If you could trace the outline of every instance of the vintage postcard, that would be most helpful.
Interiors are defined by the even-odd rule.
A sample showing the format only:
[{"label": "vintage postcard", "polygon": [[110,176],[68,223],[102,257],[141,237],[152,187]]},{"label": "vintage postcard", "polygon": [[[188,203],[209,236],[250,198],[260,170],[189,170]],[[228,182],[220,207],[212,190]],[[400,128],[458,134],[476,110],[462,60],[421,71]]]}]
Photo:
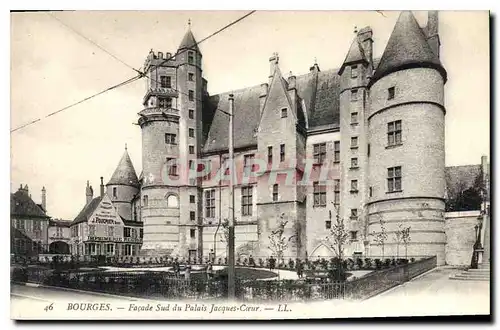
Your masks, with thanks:
[{"label": "vintage postcard", "polygon": [[10,292],[12,320],[50,320],[297,319],[472,315],[490,316],[490,45],[490,13],[486,11],[77,11],[11,12],[11,109]]}]

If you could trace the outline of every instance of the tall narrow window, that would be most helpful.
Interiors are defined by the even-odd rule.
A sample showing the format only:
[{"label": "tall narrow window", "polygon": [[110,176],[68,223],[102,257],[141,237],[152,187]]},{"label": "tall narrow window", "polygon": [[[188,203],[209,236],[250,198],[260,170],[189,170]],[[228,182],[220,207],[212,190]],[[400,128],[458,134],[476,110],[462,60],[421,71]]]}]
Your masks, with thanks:
[{"label": "tall narrow window", "polygon": [[214,218],[215,216],[215,189],[205,190],[205,216],[208,218]]},{"label": "tall narrow window", "polygon": [[326,206],[326,185],[323,183],[318,182],[314,182],[313,185],[313,196],[314,200],[313,205],[315,206],[319,206],[321,207]]},{"label": "tall narrow window", "polygon": [[358,180],[351,180],[351,192],[353,193],[357,193],[358,191]]},{"label": "tall narrow window", "polygon": [[284,162],[285,160],[285,144],[281,144],[280,147],[280,162]]},{"label": "tall narrow window", "polygon": [[326,143],[321,143],[319,144],[314,144],[313,147],[313,152],[314,162],[317,164],[323,164],[326,158]]},{"label": "tall narrow window", "polygon": [[358,168],[358,158],[356,157],[352,157],[351,160],[351,168]]},{"label": "tall narrow window", "polygon": [[195,203],[195,195],[190,195],[190,203]]},{"label": "tall narrow window", "polygon": [[194,92],[193,90],[189,90],[188,95],[189,101],[194,101]]},{"label": "tall narrow window", "polygon": [[117,188],[115,187],[113,187],[113,191],[112,195],[113,193],[113,198],[117,198]]},{"label": "tall narrow window", "polygon": [[334,182],[334,204],[340,204],[340,181],[339,179],[335,179]]},{"label": "tall narrow window", "polygon": [[334,144],[334,162],[340,162],[340,141],[335,141]]},{"label": "tall narrow window", "polygon": [[272,146],[268,146],[268,163],[270,164],[272,163],[273,155],[273,148]]},{"label": "tall narrow window", "polygon": [[350,237],[351,241],[356,241],[358,239],[357,236],[358,232],[356,231],[350,231]]},{"label": "tall narrow window", "polygon": [[96,226],[94,225],[90,225],[88,226],[89,230],[89,236],[95,236],[96,228]]},{"label": "tall narrow window", "polygon": [[189,145],[189,154],[194,154],[195,152],[194,146],[193,145]]},{"label": "tall narrow window", "polygon": [[402,143],[402,123],[401,119],[396,121],[390,122],[388,124],[388,145],[391,146],[398,145]]},{"label": "tall narrow window", "polygon": [[188,52],[188,64],[194,64],[194,53],[192,52]]},{"label": "tall narrow window", "polygon": [[176,176],[177,174],[177,160],[174,158],[168,158],[166,159],[167,171],[168,175],[172,175]]},{"label": "tall narrow window", "polygon": [[278,184],[274,184],[273,187],[272,198],[274,202],[278,201]]},{"label": "tall narrow window", "polygon": [[357,101],[358,99],[358,91],[357,89],[353,89],[352,91],[351,89],[351,101]]},{"label": "tall narrow window", "polygon": [[190,109],[189,108],[188,115],[189,119],[194,119],[194,110]]},{"label": "tall narrow window", "polygon": [[243,216],[247,216],[252,215],[252,209],[253,201],[252,203],[253,195],[252,197],[253,190],[252,192],[253,188],[252,186],[248,186],[246,187],[242,187],[241,190],[241,205],[242,209],[241,212]]},{"label": "tall narrow window", "polygon": [[351,213],[350,218],[353,219],[353,220],[358,218],[358,210],[357,208],[353,208],[352,210],[351,208]]},{"label": "tall narrow window", "polygon": [[395,95],[395,87],[391,87],[389,88],[388,89],[388,100],[390,100],[394,99]]},{"label": "tall narrow window", "polygon": [[196,215],[195,211],[190,211],[190,219],[191,221],[195,221],[196,217]]},{"label": "tall narrow window", "polygon": [[351,78],[355,78],[358,77],[358,67],[357,65],[353,65],[352,67],[351,65]]},{"label": "tall narrow window", "polygon": [[190,72],[189,74],[188,72],[188,81],[194,81],[194,74]]},{"label": "tall narrow window", "polygon": [[398,167],[394,167],[388,168],[388,180],[387,178],[388,184],[388,192],[398,192],[402,190],[402,184],[401,180],[402,174],[401,168],[399,165]]},{"label": "tall narrow window", "polygon": [[358,112],[352,112],[351,115],[351,124],[357,124],[358,122]]},{"label": "tall narrow window", "polygon": [[196,237],[196,230],[194,229],[190,229],[190,238],[193,239]]},{"label": "tall narrow window", "polygon": [[143,206],[148,206],[148,197],[149,196],[145,195],[143,197]]},{"label": "tall narrow window", "polygon": [[189,131],[189,137],[194,138],[195,136],[194,130],[193,128],[189,128],[188,133]]},{"label": "tall narrow window", "polygon": [[247,171],[254,171],[256,165],[254,161],[255,155],[253,154],[247,154],[249,155],[244,155],[244,168],[247,173],[249,172]]},{"label": "tall narrow window", "polygon": [[358,146],[358,137],[351,137],[351,148],[357,148]]},{"label": "tall narrow window", "polygon": [[281,108],[281,118],[286,118],[287,116],[287,108],[283,108],[282,110]]}]

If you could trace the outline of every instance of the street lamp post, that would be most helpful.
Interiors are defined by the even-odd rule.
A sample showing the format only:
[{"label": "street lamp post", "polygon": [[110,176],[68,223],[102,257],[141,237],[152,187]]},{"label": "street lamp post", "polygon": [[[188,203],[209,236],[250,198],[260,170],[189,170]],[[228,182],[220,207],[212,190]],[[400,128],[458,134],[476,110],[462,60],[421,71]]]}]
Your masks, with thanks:
[{"label": "street lamp post", "polygon": [[229,198],[230,206],[230,213],[228,227],[228,299],[234,299],[235,295],[235,237],[234,200],[234,183],[235,177],[234,154],[234,140],[233,142],[234,134],[234,125],[233,121],[234,105],[234,98],[233,94],[229,94],[229,141],[229,164],[231,164],[230,169],[230,185],[229,189],[230,199]]}]

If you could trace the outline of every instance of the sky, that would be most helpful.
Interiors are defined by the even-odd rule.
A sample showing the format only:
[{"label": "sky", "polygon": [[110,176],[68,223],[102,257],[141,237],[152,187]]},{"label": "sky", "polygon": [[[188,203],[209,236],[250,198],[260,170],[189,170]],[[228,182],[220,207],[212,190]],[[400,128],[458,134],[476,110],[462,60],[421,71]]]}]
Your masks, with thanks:
[{"label": "sky", "polygon": [[[51,117],[46,115],[134,76],[134,71],[63,25],[50,15],[55,16],[132,67],[140,69],[150,49],[174,53],[187,29],[189,18],[194,36],[199,40],[247,13],[243,11],[78,11],[43,13],[11,13],[11,129],[42,117],[39,122],[11,134],[11,192],[17,191],[20,184],[28,185],[33,199],[39,204],[43,185],[47,190],[47,207],[50,217],[72,220],[85,204],[85,187],[88,179],[98,195],[100,177],[109,180],[123,153],[126,144],[138,176],[141,171],[141,131],[136,124],[145,90],[145,80],[140,80],[101,95]],[[208,93],[215,94],[267,82],[269,71],[269,57],[275,52],[279,52],[281,72],[298,75],[307,73],[315,59],[322,70],[340,67],[354,36],[354,29],[371,25],[374,35],[374,57],[381,56],[399,13],[394,11],[259,11],[200,45],[203,56],[203,75],[208,81]],[[489,155],[490,118],[489,61],[489,29],[488,12],[442,11],[440,15],[441,60],[448,73],[448,81],[445,86],[446,122],[446,166],[479,164],[481,155]],[[427,12],[413,12],[422,27],[426,24]]]}]

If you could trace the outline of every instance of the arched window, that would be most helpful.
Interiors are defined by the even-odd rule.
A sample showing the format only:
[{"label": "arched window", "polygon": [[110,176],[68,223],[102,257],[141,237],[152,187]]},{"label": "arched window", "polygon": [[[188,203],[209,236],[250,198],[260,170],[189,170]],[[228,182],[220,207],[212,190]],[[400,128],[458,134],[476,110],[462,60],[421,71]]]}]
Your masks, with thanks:
[{"label": "arched window", "polygon": [[179,206],[178,201],[178,197],[175,195],[171,194],[167,196],[167,207],[172,208],[177,208]]}]

